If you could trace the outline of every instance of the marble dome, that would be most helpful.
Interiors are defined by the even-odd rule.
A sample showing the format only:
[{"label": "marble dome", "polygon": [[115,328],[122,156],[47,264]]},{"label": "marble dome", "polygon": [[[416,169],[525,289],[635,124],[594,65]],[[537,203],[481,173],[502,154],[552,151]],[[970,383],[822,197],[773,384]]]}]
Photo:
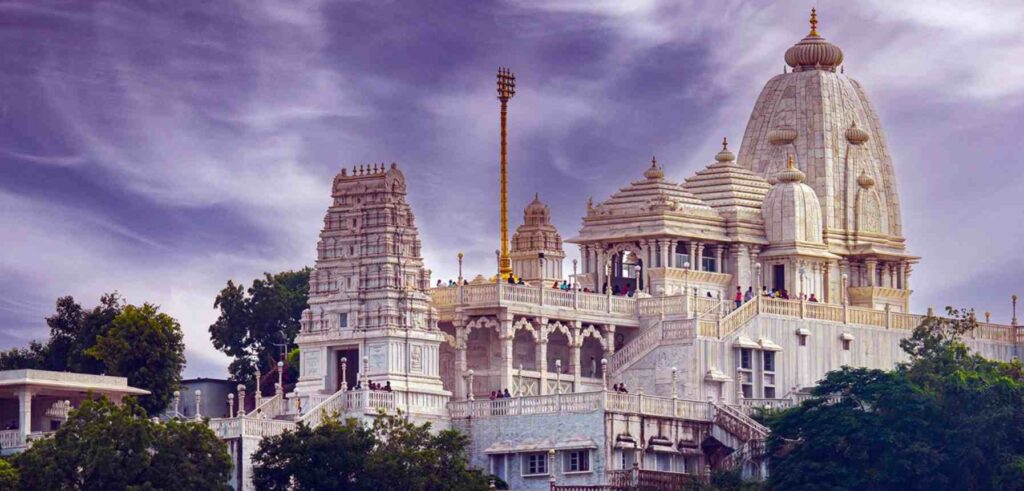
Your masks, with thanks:
[{"label": "marble dome", "polygon": [[767,240],[773,245],[799,242],[819,244],[823,243],[821,213],[821,208],[815,191],[809,186],[804,184],[805,174],[795,166],[791,156],[786,168],[775,176],[777,182],[766,196],[762,210]]}]

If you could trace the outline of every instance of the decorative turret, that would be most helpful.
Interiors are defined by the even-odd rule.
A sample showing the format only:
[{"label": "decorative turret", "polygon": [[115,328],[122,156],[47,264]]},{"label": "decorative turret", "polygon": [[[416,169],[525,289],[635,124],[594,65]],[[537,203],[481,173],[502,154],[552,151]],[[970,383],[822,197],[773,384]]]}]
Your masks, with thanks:
[{"label": "decorative turret", "polygon": [[562,279],[562,262],[565,257],[561,237],[555,227],[551,224],[549,207],[539,200],[539,194],[524,210],[524,224],[518,227],[512,238],[511,251],[513,274],[528,282],[551,282]]},{"label": "decorative turret", "polygon": [[806,175],[794,165],[794,161],[790,155],[785,169],[776,175],[777,182],[765,198],[763,212],[767,239],[771,245],[777,245],[802,242],[818,244],[822,244],[821,208],[814,190],[805,184]]},{"label": "decorative turret", "polygon": [[809,69],[834,71],[843,61],[843,54],[840,48],[819,35],[817,31],[817,20],[816,9],[812,8],[810,21],[811,27],[809,34],[796,44],[787,50],[785,54],[785,60],[788,65],[794,68],[795,72]]}]

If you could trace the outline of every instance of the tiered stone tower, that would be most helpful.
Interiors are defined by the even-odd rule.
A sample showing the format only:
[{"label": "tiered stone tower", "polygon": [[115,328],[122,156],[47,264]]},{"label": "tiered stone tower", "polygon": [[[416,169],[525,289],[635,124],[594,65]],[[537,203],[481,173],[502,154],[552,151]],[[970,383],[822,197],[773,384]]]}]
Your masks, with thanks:
[{"label": "tiered stone tower", "polygon": [[[851,287],[847,295],[851,304],[876,308],[889,306],[905,312],[911,291],[909,284],[910,268],[919,258],[907,254],[902,230],[899,199],[893,165],[878,116],[859,82],[844,74],[842,50],[817,33],[817,15],[812,11],[810,33],[785,52],[785,61],[792,71],[773,77],[762,90],[749,120],[739,154],[739,163],[770,180],[785,169],[788,155],[793,157],[820,201],[823,240],[829,252],[839,257],[839,264],[826,266],[826,297],[840,299],[844,284]],[[787,270],[785,283],[789,283],[795,272]]]},{"label": "tiered stone tower", "polygon": [[561,238],[555,226],[551,224],[549,207],[539,200],[539,194],[524,210],[524,224],[518,227],[512,238],[511,253],[513,272],[527,282],[541,282],[546,283],[563,280],[562,266],[565,255]]},{"label": "tiered stone tower", "polygon": [[444,389],[438,371],[439,344],[445,340],[436,323],[437,316],[426,293],[430,282],[430,271],[424,268],[420,253],[421,245],[411,208],[405,201],[406,185],[404,176],[395,163],[386,169],[384,164],[355,167],[350,175],[345,169],[335,177],[332,190],[333,201],[326,214],[321,232],[315,269],[311,275],[309,309],[303,313],[302,330],[297,339],[301,352],[301,375],[296,388],[297,395],[308,400],[304,407],[312,407],[320,397],[360,383],[365,387],[369,381],[383,385],[389,383],[398,396],[399,409],[429,417],[442,414],[450,393]]}]

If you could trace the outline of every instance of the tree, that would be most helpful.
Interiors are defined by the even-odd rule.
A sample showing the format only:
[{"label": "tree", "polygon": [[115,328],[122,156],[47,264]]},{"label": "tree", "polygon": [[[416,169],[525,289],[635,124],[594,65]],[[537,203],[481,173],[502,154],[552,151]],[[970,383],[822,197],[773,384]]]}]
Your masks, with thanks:
[{"label": "tree", "polygon": [[103,363],[86,353],[95,343],[98,336],[106,332],[115,317],[121,312],[123,301],[117,292],[101,295],[100,304],[90,310],[85,310],[70,296],[62,297],[57,300],[55,313],[45,320],[50,329],[50,337],[45,344],[38,341],[32,341],[28,348],[16,348],[0,353],[0,369],[22,369],[26,368],[94,374],[104,373],[106,369]]},{"label": "tree", "polygon": [[342,422],[333,418],[328,418],[314,430],[301,422],[296,431],[264,439],[253,456],[254,484],[259,490],[291,490],[292,476],[297,490],[333,489],[338,490],[359,490],[368,488],[358,482],[357,478],[365,471],[368,457],[375,444],[374,434],[353,418]]},{"label": "tree", "polygon": [[225,446],[203,422],[181,422],[157,423],[147,419],[145,411],[131,399],[120,406],[104,399],[88,400],[70,414],[66,423],[50,438],[38,441],[26,451],[13,458],[20,475],[21,490],[100,490],[119,489],[164,490],[197,489],[228,490],[231,462]]},{"label": "tree", "polygon": [[46,360],[48,352],[48,346],[34,340],[29,343],[29,348],[12,348],[6,351],[0,352],[0,370],[33,369],[46,369]]},{"label": "tree", "polygon": [[300,490],[333,489],[357,491],[366,490],[405,490],[412,489],[430,491],[461,490],[483,490],[488,488],[488,479],[480,471],[470,468],[466,454],[469,443],[467,435],[451,429],[433,433],[429,424],[416,425],[399,416],[380,414],[369,429],[353,418],[343,422],[330,418],[314,430],[302,425],[296,430],[263,441],[253,457],[254,479],[257,489],[268,490],[296,489]]},{"label": "tree", "polygon": [[17,469],[6,459],[0,459],[0,491],[10,491],[17,490],[19,485],[19,477]]},{"label": "tree", "polygon": [[170,402],[173,391],[179,387],[181,372],[185,363],[183,337],[179,323],[171,317],[158,311],[157,307],[147,303],[139,307],[128,305],[114,319],[106,333],[98,337],[94,346],[86,350],[86,354],[102,362],[112,375],[126,376],[130,385],[147,390],[152,394],[140,398],[141,405],[151,414],[157,414],[163,411]]},{"label": "tree", "polygon": [[813,392],[815,397],[792,409],[768,416],[771,489],[964,489],[1024,489],[1024,367],[1017,361],[1008,363],[989,360],[971,353],[959,338],[977,326],[973,312],[947,309],[950,318],[927,317],[901,345],[911,360],[890,371],[846,367],[829,373]]},{"label": "tree", "polygon": [[[215,347],[234,359],[229,366],[231,378],[252,388],[255,369],[253,357],[258,361],[260,373],[267,375],[277,369],[276,362],[281,360],[281,344],[291,350],[300,327],[301,314],[308,306],[310,267],[297,271],[289,271],[272,275],[268,273],[261,279],[256,279],[248,289],[229,280],[227,285],[216,297],[214,307],[220,310],[219,318],[208,328]],[[286,374],[286,380],[295,380],[297,374],[292,367]]]}]

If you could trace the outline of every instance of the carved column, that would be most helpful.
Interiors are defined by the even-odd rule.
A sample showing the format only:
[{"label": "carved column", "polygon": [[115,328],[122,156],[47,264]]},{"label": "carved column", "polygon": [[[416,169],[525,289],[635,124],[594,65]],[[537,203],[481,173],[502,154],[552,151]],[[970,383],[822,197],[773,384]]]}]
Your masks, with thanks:
[{"label": "carved column", "polygon": [[705,248],[705,244],[699,242],[696,249],[697,251],[697,255],[694,267],[697,271],[702,271],[703,269],[702,261]]},{"label": "carved column", "polygon": [[499,317],[499,337],[501,353],[500,382],[500,389],[508,389],[512,391],[514,370],[513,369],[513,344],[514,339],[513,322],[513,315],[506,313]]},{"label": "carved column", "polygon": [[27,389],[18,390],[19,416],[19,430],[21,442],[26,443],[28,436],[31,432],[32,408],[32,400],[33,394],[31,390]]},{"label": "carved column", "polygon": [[716,272],[723,273],[723,250],[724,248],[722,244],[715,245],[716,253]]},{"label": "carved column", "polygon": [[541,317],[537,319],[537,339],[535,345],[535,350],[537,362],[537,367],[540,373],[539,390],[538,394],[543,395],[547,394],[548,367],[547,364],[547,346],[548,342],[547,335],[548,335],[547,326],[548,318]]},{"label": "carved column", "polygon": [[689,243],[689,254],[688,254],[690,265],[690,269],[695,269],[696,267],[697,244],[691,240]]},{"label": "carved column", "polygon": [[865,260],[866,273],[867,279],[867,285],[872,287],[876,286],[877,278],[877,260],[872,258]]},{"label": "carved column", "polygon": [[581,363],[580,360],[581,343],[580,334],[582,326],[582,321],[577,320],[572,322],[571,335],[569,340],[570,356],[570,366],[574,380],[574,392],[580,392]]},{"label": "carved column", "polygon": [[615,351],[615,334],[616,326],[613,324],[605,324],[603,327],[605,339],[605,358],[610,359]]},{"label": "carved column", "polygon": [[661,258],[660,265],[661,263],[661,267],[666,268],[670,267],[670,259],[669,250],[670,240],[660,239],[657,241],[659,249]]},{"label": "carved column", "polygon": [[757,276],[758,256],[761,248],[757,246],[749,246],[750,266],[751,283],[754,288],[756,295],[759,295],[762,289],[766,284],[764,276],[766,272],[762,270],[760,279]]},{"label": "carved column", "polygon": [[[456,342],[455,345],[456,354],[455,367],[455,391],[456,400],[465,400],[468,396],[468,391],[466,386],[466,382],[463,376],[468,371],[467,350],[468,337],[469,333],[466,327],[457,324],[455,327],[456,332],[455,337]],[[462,318],[455,321],[461,324]]]}]

